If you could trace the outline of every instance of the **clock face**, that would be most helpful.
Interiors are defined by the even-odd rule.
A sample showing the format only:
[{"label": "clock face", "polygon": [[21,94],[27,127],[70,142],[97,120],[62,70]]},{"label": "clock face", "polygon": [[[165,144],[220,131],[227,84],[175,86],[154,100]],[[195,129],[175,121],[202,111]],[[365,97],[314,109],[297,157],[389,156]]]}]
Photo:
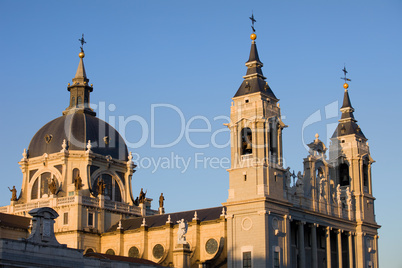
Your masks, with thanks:
[{"label": "clock face", "polygon": [[164,253],[164,247],[160,244],[156,244],[153,249],[153,255],[155,259],[159,259],[162,258],[162,257]]},{"label": "clock face", "polygon": [[214,239],[213,238],[209,239],[206,243],[205,248],[207,253],[209,254],[213,254],[217,251],[218,247],[218,242]]}]

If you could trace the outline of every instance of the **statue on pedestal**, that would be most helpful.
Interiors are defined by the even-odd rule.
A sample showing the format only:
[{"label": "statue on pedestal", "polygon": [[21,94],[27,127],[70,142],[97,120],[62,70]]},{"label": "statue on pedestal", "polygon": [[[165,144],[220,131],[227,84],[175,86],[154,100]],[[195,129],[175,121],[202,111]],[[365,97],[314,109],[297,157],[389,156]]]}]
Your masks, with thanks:
[{"label": "statue on pedestal", "polygon": [[142,187],[140,192],[139,199],[139,203],[144,203],[145,201],[147,190],[144,194],[143,189]]},{"label": "statue on pedestal", "polygon": [[54,195],[56,194],[57,186],[54,178],[53,177],[51,181],[48,185],[48,186],[50,193]]},{"label": "statue on pedestal", "polygon": [[105,191],[105,184],[102,179],[99,179],[97,184],[98,188],[98,195],[104,195]]},{"label": "statue on pedestal", "polygon": [[159,207],[162,208],[164,207],[164,201],[165,199],[162,192],[161,195],[159,198]]},{"label": "statue on pedestal", "polygon": [[75,188],[75,190],[81,190],[82,186],[82,180],[80,176],[78,174],[77,176],[74,180]]},{"label": "statue on pedestal", "polygon": [[11,199],[9,200],[13,201],[17,201],[17,191],[14,185],[12,189],[8,188],[10,187],[7,188],[11,191],[12,195]]},{"label": "statue on pedestal", "polygon": [[178,238],[177,243],[180,244],[187,244],[186,238],[186,234],[188,229],[188,225],[186,221],[183,220],[185,219],[182,219],[176,222],[179,224],[178,233]]}]

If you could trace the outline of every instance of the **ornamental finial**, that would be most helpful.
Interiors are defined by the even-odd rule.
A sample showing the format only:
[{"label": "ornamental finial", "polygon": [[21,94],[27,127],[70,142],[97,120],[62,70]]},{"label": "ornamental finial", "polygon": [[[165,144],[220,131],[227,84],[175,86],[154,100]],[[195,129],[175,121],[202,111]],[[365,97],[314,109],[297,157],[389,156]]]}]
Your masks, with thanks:
[{"label": "ornamental finial", "polygon": [[256,37],[257,39],[257,34],[256,36],[255,31],[254,24],[256,21],[253,15],[253,11],[252,14],[252,16],[248,18],[250,19],[252,24],[251,27],[253,31],[253,32],[250,36],[251,40],[255,41]]}]

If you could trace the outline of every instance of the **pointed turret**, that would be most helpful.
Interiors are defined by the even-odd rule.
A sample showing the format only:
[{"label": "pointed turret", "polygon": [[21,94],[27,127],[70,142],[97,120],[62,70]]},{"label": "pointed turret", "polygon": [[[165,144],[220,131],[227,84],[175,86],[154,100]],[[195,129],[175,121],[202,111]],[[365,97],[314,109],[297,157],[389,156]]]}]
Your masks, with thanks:
[{"label": "pointed turret", "polygon": [[357,121],[354,117],[354,108],[352,107],[349,95],[347,88],[348,88],[348,84],[344,83],[345,90],[344,95],[343,104],[340,110],[342,113],[341,120],[340,118],[339,123],[332,137],[333,138],[339,137],[342,136],[354,134],[364,139],[366,139],[358,124],[356,123]]},{"label": "pointed turret", "polygon": [[90,102],[90,94],[93,90],[93,87],[88,85],[89,81],[86,75],[83,58],[86,56],[81,46],[81,51],[79,55],[80,60],[78,66],[75,76],[72,80],[72,85],[68,84],[68,90],[70,93],[70,104],[68,108],[64,112],[63,110],[63,115],[70,113],[79,112],[83,112],[92,115],[96,115],[96,113],[91,109],[89,104]]},{"label": "pointed turret", "polygon": [[234,97],[240,96],[253,93],[260,92],[276,100],[278,100],[274,94],[266,81],[262,71],[263,63],[260,61],[256,44],[255,40],[257,35],[254,32],[250,37],[252,41],[249,58],[245,64],[248,68],[245,76],[243,76],[244,80]]},{"label": "pointed turret", "polygon": [[78,82],[78,83],[87,84],[89,81],[89,79],[87,78],[85,69],[83,59],[85,56],[85,55],[82,49],[80,55],[79,53],[80,60],[76,73],[75,77],[72,80],[74,84]]}]

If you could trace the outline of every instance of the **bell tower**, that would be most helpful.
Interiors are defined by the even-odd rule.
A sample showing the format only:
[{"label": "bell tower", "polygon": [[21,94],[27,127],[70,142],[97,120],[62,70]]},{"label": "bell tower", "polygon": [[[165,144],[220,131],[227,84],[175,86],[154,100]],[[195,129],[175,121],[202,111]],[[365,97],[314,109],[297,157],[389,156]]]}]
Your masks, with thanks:
[{"label": "bell tower", "polygon": [[[270,88],[262,71],[263,64],[259,58],[256,43],[256,34],[252,33],[250,37],[252,41],[249,58],[246,63],[247,71],[243,81],[232,100],[229,128],[231,137],[231,167],[229,171],[229,189],[228,198],[226,203],[228,224],[228,244],[233,250],[228,253],[228,267],[241,267],[242,263],[250,263],[254,267],[272,267],[275,259],[287,242],[285,236],[278,236],[279,226],[284,226],[284,217],[287,204],[284,194],[285,189],[283,162],[282,137],[282,131],[286,126],[282,121],[278,99]],[[276,226],[274,230],[271,226]]]},{"label": "bell tower", "polygon": [[251,36],[252,41],[249,58],[245,65],[247,66],[247,74],[243,76],[244,80],[232,100],[231,113],[231,121],[228,125],[231,135],[231,168],[229,169],[230,183],[229,196],[228,201],[235,201],[246,200],[251,198],[268,196],[281,199],[283,195],[282,175],[283,169],[282,130],[287,126],[282,122],[280,109],[278,100],[266,81],[261,69],[263,65],[259,58],[255,40],[257,35],[254,32]]},{"label": "bell tower", "polygon": [[340,110],[342,115],[338,125],[331,139],[332,143],[329,149],[329,155],[333,168],[333,176],[340,186],[342,192],[350,193],[351,197],[346,205],[351,207],[354,213],[353,217],[356,224],[356,247],[362,249],[369,249],[367,250],[359,250],[356,254],[356,260],[359,262],[358,267],[366,267],[366,263],[371,263],[376,261],[372,253],[376,243],[378,226],[376,222],[374,210],[374,203],[375,199],[373,195],[372,187],[371,166],[375,161],[371,158],[369,146],[366,138],[356,120],[354,116],[354,109],[351,104],[348,89],[349,85],[345,82],[351,80],[346,78],[346,69],[344,69],[345,75],[344,93],[343,104]]},{"label": "bell tower", "polygon": [[342,115],[338,125],[331,139],[332,143],[329,152],[330,160],[334,167],[333,174],[342,189],[349,188],[354,198],[354,204],[356,211],[355,220],[375,223],[374,208],[374,199],[372,190],[371,165],[375,162],[371,157],[368,142],[368,140],[363,133],[354,116],[354,109],[351,104],[348,89],[349,85],[345,82],[344,86],[345,90],[344,93],[343,104],[340,110]]}]

